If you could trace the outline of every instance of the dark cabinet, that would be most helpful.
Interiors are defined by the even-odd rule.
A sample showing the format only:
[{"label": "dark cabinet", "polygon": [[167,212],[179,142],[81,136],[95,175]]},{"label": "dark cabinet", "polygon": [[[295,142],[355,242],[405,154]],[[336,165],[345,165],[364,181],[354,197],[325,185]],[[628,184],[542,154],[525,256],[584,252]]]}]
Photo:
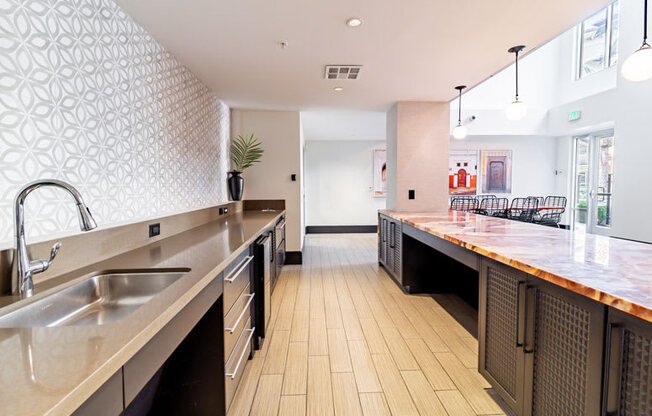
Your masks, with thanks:
[{"label": "dark cabinet", "polygon": [[525,415],[596,415],[600,413],[602,376],[602,361],[605,311],[604,305],[583,296],[536,278],[528,279],[526,303],[526,331],[523,349],[526,361],[525,387]]},{"label": "dark cabinet", "polygon": [[610,308],[607,325],[606,334],[605,368],[604,389],[604,415],[640,416],[652,414],[652,335],[652,324],[629,314]]},{"label": "dark cabinet", "polygon": [[388,235],[388,221],[386,217],[380,216],[379,221],[379,262],[384,265],[386,264],[387,255]]},{"label": "dark cabinet", "polygon": [[519,271],[488,261],[483,261],[480,277],[479,316],[479,334],[478,338],[480,351],[479,364],[479,372],[487,379],[502,398],[515,410],[523,408],[524,361],[523,347],[524,339],[524,295],[527,275]]},{"label": "dark cabinet", "polygon": [[379,261],[396,281],[401,283],[402,245],[402,222],[383,215],[379,215]]},{"label": "dark cabinet", "polygon": [[597,415],[600,411],[601,402],[604,313],[605,308],[602,304],[499,263],[489,260],[483,260],[480,283],[480,325],[479,340],[480,352],[479,371],[487,378],[498,393],[518,415]]}]

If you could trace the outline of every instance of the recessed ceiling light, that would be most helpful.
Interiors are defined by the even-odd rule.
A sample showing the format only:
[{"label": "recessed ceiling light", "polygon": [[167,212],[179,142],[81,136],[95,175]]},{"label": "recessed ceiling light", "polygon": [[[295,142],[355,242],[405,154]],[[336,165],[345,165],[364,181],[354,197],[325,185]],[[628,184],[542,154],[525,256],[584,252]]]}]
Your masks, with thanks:
[{"label": "recessed ceiling light", "polygon": [[337,92],[343,91],[343,88],[341,87],[334,87],[333,90]]},{"label": "recessed ceiling light", "polygon": [[346,23],[349,27],[357,27],[361,25],[362,24],[362,20],[361,19],[356,17],[352,17],[347,20]]}]

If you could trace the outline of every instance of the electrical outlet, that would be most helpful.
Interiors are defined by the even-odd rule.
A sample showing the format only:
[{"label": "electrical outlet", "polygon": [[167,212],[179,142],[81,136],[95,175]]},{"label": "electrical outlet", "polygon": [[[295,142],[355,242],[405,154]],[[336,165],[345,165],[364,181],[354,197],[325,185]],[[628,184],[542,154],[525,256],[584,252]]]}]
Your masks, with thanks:
[{"label": "electrical outlet", "polygon": [[413,200],[415,199],[415,190],[409,190],[408,194],[408,199]]},{"label": "electrical outlet", "polygon": [[224,208],[221,208],[220,206],[219,211],[219,215],[223,215],[224,213]]},{"label": "electrical outlet", "polygon": [[156,223],[154,224],[150,224],[149,227],[149,236],[150,238],[153,237],[160,235],[160,223]]}]

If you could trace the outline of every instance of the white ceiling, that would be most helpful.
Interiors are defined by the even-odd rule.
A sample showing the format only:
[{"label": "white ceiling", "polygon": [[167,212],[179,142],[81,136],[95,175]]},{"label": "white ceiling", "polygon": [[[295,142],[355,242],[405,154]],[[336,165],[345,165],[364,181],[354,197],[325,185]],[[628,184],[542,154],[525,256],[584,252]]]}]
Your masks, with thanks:
[{"label": "white ceiling", "polygon": [[317,140],[353,140],[386,141],[386,112],[358,111],[308,111],[306,112],[301,112],[301,119],[304,138],[308,141]]},{"label": "white ceiling", "polygon": [[[456,84],[475,85],[511,62],[513,57],[505,51],[514,44],[540,45],[607,3],[603,0],[334,0],[326,1],[296,0],[117,0],[131,15],[217,93],[228,105],[237,108],[280,109],[295,110],[341,108],[386,111],[393,102],[404,100],[425,100],[446,101],[454,97]],[[331,81],[322,79],[325,64],[364,64],[359,81]],[[364,24],[357,28],[350,28],[343,23],[351,16],[362,17]],[[280,40],[289,42],[286,49],[280,48]],[[331,89],[337,85],[345,90],[337,93]]]}]

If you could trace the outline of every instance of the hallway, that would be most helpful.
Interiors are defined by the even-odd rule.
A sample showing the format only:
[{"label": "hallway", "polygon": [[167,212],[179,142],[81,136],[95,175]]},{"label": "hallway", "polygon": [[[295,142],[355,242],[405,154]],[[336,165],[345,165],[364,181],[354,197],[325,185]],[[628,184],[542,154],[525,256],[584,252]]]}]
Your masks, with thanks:
[{"label": "hallway", "polygon": [[[272,297],[272,335],[248,365],[228,416],[245,415],[434,415],[450,416],[500,415],[505,413],[494,399],[488,384],[477,371],[477,340],[430,296],[405,295],[377,263],[377,236],[373,234],[308,234],[306,240],[302,266],[285,266]],[[447,309],[463,313],[470,308],[454,297],[443,296]]]}]

